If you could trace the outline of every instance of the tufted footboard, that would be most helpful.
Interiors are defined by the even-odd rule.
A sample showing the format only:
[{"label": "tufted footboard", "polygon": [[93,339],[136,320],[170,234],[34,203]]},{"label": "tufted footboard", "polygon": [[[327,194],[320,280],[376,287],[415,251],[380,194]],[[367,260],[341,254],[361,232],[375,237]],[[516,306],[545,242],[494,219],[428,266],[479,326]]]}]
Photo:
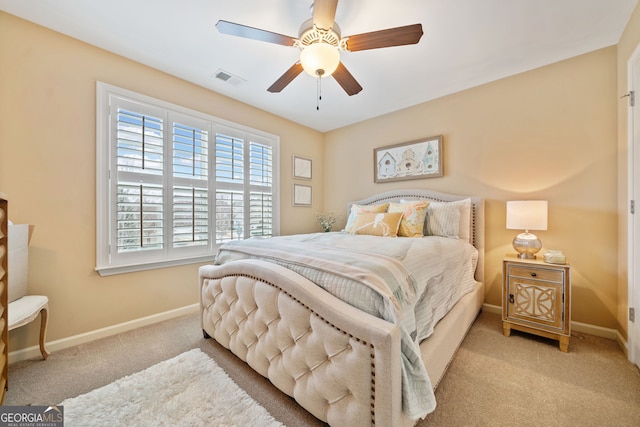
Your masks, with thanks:
[{"label": "tufted footboard", "polygon": [[281,266],[257,260],[241,260],[218,266],[205,266],[200,268],[201,304],[201,320],[203,331],[235,354],[316,417],[334,426],[385,426],[400,425],[402,421],[400,331],[396,326],[361,311],[336,298],[301,276]]}]

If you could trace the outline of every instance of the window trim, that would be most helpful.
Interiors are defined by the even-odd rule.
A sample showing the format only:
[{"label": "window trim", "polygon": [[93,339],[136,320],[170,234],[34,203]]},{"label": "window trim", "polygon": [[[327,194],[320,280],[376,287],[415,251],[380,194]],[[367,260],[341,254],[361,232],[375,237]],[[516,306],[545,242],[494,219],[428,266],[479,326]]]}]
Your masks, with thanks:
[{"label": "window trim", "polygon": [[[109,174],[114,165],[113,151],[111,150],[112,134],[109,106],[111,96],[124,98],[131,102],[181,115],[208,122],[214,131],[209,141],[215,144],[215,134],[224,131],[231,131],[235,134],[244,134],[255,138],[246,138],[246,144],[252,142],[256,138],[268,141],[273,148],[272,204],[273,214],[272,235],[280,235],[280,187],[279,183],[280,171],[279,161],[280,147],[280,140],[279,136],[258,130],[184,107],[98,81],[96,87],[96,256],[96,271],[103,276],[175,266],[194,263],[211,262],[215,256],[216,245],[216,229],[210,226],[210,235],[208,247],[210,253],[205,255],[165,257],[161,259],[134,261],[135,255],[131,262],[115,264],[110,259],[109,246],[111,242],[111,232],[112,183]],[[214,171],[210,171],[209,182],[213,200],[208,201],[211,207],[210,214],[215,219],[215,180]],[[215,149],[209,153],[215,157]]]}]

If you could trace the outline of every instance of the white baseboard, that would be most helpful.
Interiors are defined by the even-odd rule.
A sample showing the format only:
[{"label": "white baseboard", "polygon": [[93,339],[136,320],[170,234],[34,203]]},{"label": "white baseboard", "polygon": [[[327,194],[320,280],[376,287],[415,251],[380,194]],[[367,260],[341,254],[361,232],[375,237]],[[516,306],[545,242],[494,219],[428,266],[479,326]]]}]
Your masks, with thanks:
[{"label": "white baseboard", "polygon": [[[626,354],[628,350],[626,341],[622,335],[618,330],[603,327],[580,322],[572,321],[571,324],[571,330],[577,332],[588,334],[613,340],[617,342],[625,353]],[[502,307],[485,303],[483,306],[483,310],[502,315]]]},{"label": "white baseboard", "polygon": [[[199,303],[137,319],[73,336],[54,341],[47,342],[46,347],[49,352],[53,352],[100,339],[145,326],[186,315],[198,312],[199,308]],[[38,345],[10,352],[9,353],[9,364],[24,360],[41,357],[39,346]]]},{"label": "white baseboard", "polygon": [[[199,304],[197,303],[192,305],[149,316],[81,334],[46,343],[49,353],[107,337],[138,328],[185,315],[194,313],[199,310]],[[578,332],[584,333],[609,339],[615,340],[626,354],[628,350],[626,341],[620,332],[614,329],[606,328],[594,325],[572,321],[572,330]],[[41,357],[39,346],[38,345],[14,351],[9,353],[9,364],[24,360]],[[483,310],[492,313],[502,315],[502,307],[484,303]]]}]

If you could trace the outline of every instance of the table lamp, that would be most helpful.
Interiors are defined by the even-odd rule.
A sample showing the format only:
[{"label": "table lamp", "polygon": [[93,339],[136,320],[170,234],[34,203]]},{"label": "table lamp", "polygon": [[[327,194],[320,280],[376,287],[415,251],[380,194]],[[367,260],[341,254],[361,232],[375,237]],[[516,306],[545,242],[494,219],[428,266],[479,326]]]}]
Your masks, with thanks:
[{"label": "table lamp", "polygon": [[547,230],[547,223],[548,201],[528,200],[526,201],[507,201],[506,210],[506,229],[526,230],[523,233],[517,234],[513,240],[513,246],[518,254],[518,258],[525,259],[536,259],[536,254],[542,248],[542,244],[540,240],[536,235],[529,232],[531,230]]}]

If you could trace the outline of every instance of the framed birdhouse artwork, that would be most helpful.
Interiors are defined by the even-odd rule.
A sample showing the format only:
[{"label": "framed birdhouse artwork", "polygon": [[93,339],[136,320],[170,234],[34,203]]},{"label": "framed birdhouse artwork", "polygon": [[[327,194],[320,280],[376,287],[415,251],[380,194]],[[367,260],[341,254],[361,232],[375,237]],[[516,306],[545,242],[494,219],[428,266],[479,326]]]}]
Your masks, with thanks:
[{"label": "framed birdhouse artwork", "polygon": [[393,181],[439,177],[443,176],[442,161],[442,135],[419,140],[402,143],[378,148],[374,149],[374,182],[379,183]]}]

